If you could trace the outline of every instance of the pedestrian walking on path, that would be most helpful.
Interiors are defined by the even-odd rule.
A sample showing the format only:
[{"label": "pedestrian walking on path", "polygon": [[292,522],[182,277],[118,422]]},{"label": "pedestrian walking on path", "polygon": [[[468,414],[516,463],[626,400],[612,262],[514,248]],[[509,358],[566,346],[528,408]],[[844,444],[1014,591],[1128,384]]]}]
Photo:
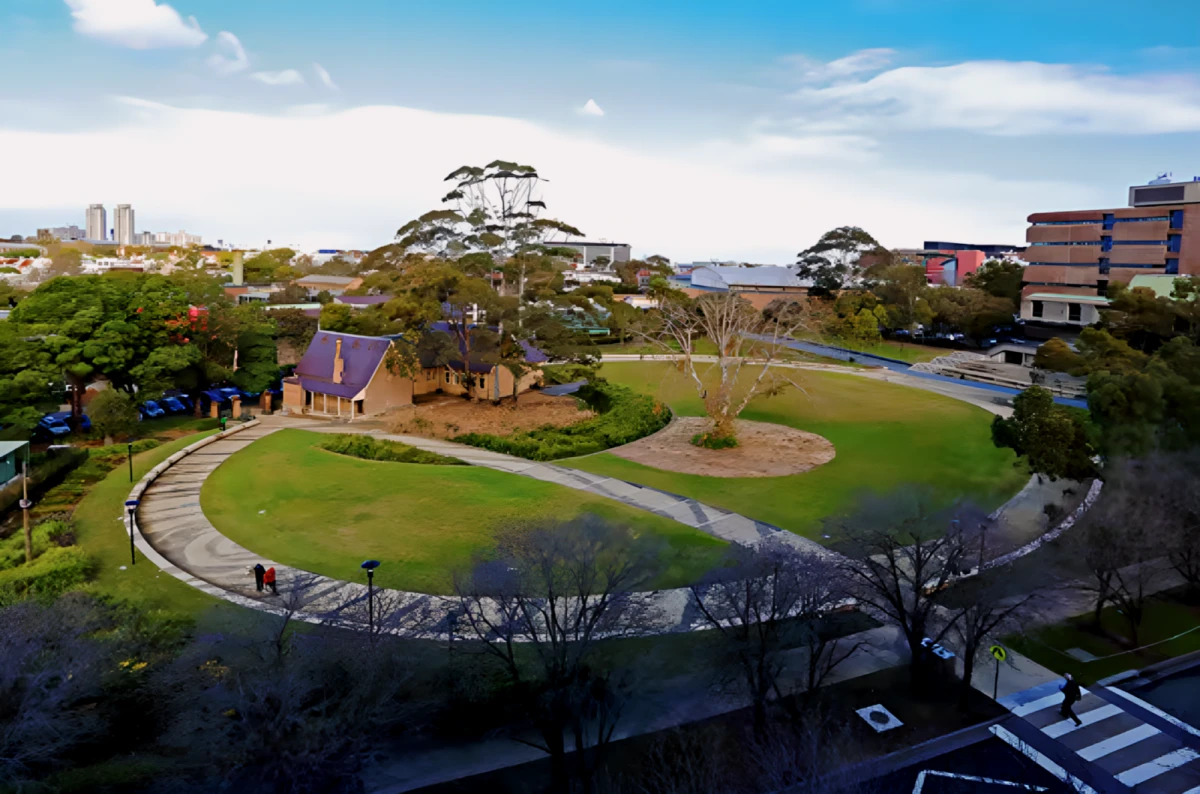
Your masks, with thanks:
[{"label": "pedestrian walking on path", "polygon": [[1063,692],[1064,698],[1060,711],[1062,717],[1069,717],[1078,727],[1083,724],[1079,717],[1073,712],[1072,708],[1074,703],[1080,700],[1082,696],[1080,687],[1071,674],[1067,672],[1064,683],[1059,689]]},{"label": "pedestrian walking on path", "polygon": [[[273,594],[278,595],[278,592],[276,584],[276,572],[274,567],[266,569],[263,579],[264,583],[268,586]],[[1076,691],[1078,691],[1078,687],[1076,687]]]},{"label": "pedestrian walking on path", "polygon": [[255,578],[257,592],[263,592],[264,586],[265,568],[261,563],[257,563],[253,570]]}]

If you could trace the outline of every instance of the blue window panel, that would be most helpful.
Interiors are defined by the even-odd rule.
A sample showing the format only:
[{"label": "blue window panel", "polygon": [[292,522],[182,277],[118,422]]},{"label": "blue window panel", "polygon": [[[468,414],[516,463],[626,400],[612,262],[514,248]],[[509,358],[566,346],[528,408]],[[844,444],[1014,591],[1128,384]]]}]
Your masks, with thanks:
[{"label": "blue window panel", "polygon": [[1177,275],[1179,271],[1179,260],[1176,258],[1166,259],[1166,273],[1168,274]]},{"label": "blue window panel", "polygon": [[1107,267],[1114,268],[1137,269],[1146,269],[1162,267],[1162,264],[1134,264],[1112,263]]},{"label": "blue window panel", "polygon": [[1168,252],[1175,253],[1179,253],[1181,250],[1181,245],[1182,235],[1173,235],[1168,238],[1167,247]]},{"label": "blue window panel", "polygon": [[1183,229],[1183,210],[1172,210],[1170,214],[1170,229]]},{"label": "blue window panel", "polygon": [[1134,223],[1145,222],[1164,221],[1168,220],[1168,216],[1154,216],[1150,217],[1143,217],[1123,218],[1115,219],[1114,223]]},{"label": "blue window panel", "polygon": [[1113,228],[1114,220],[1114,215],[1110,213],[1106,213],[1103,217],[1103,230],[1110,230]]},{"label": "blue window panel", "polygon": [[1113,246],[1113,242],[1110,238],[1106,238],[1103,242],[1101,248],[1102,252],[1110,252]]},{"label": "blue window panel", "polygon": [[1165,240],[1122,240],[1118,241],[1114,241],[1114,245],[1165,245],[1169,242]]},{"label": "blue window panel", "polygon": [[1099,221],[1093,220],[1072,220],[1068,221],[1052,221],[1034,222],[1032,226],[1057,226],[1080,225],[1087,225],[1099,223]]},{"label": "blue window panel", "polygon": [[1098,271],[1101,274],[1108,274],[1110,270],[1110,266],[1109,261],[1107,258],[1100,259]]}]

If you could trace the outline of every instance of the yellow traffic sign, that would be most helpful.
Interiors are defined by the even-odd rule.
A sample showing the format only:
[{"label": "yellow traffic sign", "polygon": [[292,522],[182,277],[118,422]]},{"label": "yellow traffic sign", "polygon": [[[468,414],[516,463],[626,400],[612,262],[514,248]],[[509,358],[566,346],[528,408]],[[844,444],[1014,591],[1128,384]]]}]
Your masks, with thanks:
[{"label": "yellow traffic sign", "polygon": [[1003,661],[1006,659],[1007,653],[1003,647],[999,645],[992,645],[989,650],[992,656],[998,661]]}]

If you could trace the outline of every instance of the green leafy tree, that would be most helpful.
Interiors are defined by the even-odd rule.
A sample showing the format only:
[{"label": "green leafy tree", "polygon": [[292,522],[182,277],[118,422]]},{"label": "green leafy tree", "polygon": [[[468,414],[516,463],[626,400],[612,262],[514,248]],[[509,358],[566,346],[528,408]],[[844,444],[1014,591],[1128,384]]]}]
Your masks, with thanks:
[{"label": "green leafy tree", "polygon": [[857,283],[861,273],[860,261],[864,254],[888,255],[875,238],[861,228],[847,226],[837,228],[825,233],[815,244],[797,254],[797,273],[801,278],[810,279],[814,282],[815,291],[828,294]]},{"label": "green leafy tree", "polygon": [[992,296],[1009,300],[1015,308],[1019,304],[1024,268],[1020,263],[1008,260],[988,260],[974,272],[967,276],[964,283],[969,287],[980,290]]},{"label": "green leafy tree", "polygon": [[886,311],[886,318],[883,323],[886,328],[912,330],[918,325],[926,325],[932,322],[933,312],[924,296],[929,289],[923,267],[904,264],[887,264],[867,269],[866,278],[872,293],[880,300]]},{"label": "green leafy tree", "polygon": [[1006,298],[999,298],[977,289],[943,287],[929,290],[924,294],[933,313],[934,324],[950,328],[963,333],[977,341],[989,335],[996,326],[1012,322],[1014,318],[1013,306]]},{"label": "green leafy tree", "polygon": [[1173,299],[1158,296],[1153,290],[1146,288],[1131,289],[1121,282],[1113,282],[1107,293],[1110,303],[1102,312],[1101,326],[1139,351],[1152,353],[1177,334],[1175,327],[1176,311]]},{"label": "green leafy tree", "polygon": [[1093,453],[1083,412],[1056,404],[1051,393],[1042,387],[1034,386],[1019,394],[1013,401],[1013,415],[1009,418],[995,417],[992,426],[993,443],[997,446],[1011,448],[1016,454],[1025,458],[1032,473],[1048,476],[1052,479],[1063,478],[1081,480],[1094,475]]},{"label": "green leafy tree", "polygon": [[1084,366],[1083,358],[1077,353],[1062,339],[1055,337],[1042,344],[1038,349],[1034,361],[1034,367],[1053,371],[1064,372],[1071,374],[1081,374]]},{"label": "green leafy tree", "polygon": [[272,281],[288,280],[302,275],[299,269],[292,267],[291,262],[296,255],[294,250],[285,248],[264,251],[245,261],[243,267],[246,281],[250,283],[268,283]]},{"label": "green leafy tree", "polygon": [[137,407],[129,394],[110,388],[102,391],[94,397],[89,405],[89,414],[93,427],[104,437],[105,445],[111,445],[116,437],[132,435],[137,429],[139,418]]}]

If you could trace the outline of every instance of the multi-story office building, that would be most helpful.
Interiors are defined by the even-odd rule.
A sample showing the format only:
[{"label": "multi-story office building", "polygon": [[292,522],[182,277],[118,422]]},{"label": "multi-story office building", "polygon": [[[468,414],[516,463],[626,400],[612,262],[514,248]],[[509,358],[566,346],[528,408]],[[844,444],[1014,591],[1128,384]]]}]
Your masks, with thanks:
[{"label": "multi-story office building", "polygon": [[107,239],[107,214],[104,205],[100,204],[93,204],[88,207],[86,214],[86,239],[93,240],[102,241]]},{"label": "multi-story office building", "polygon": [[1029,336],[1053,336],[1092,324],[1099,320],[1099,310],[1107,304],[1106,293],[1110,282],[1130,282],[1135,275],[1164,274],[1200,276],[1200,179],[1192,182],[1154,184],[1129,188],[1129,207],[1110,209],[1034,213],[1028,217],[1027,239],[1030,244],[1022,257],[1029,263],[1024,272],[1020,313]]},{"label": "multi-story office building", "polygon": [[135,224],[134,211],[130,204],[118,204],[114,213],[114,241],[119,245],[135,245]]},{"label": "multi-story office building", "polygon": [[551,243],[554,247],[573,248],[580,252],[580,264],[584,267],[592,267],[596,265],[596,260],[602,257],[608,260],[603,269],[609,269],[617,262],[627,262],[631,260],[631,248],[629,244],[606,242],[577,242]]},{"label": "multi-story office building", "polygon": [[180,246],[202,245],[202,236],[189,234],[182,230],[177,233],[165,232],[154,233],[154,240],[155,244],[163,245]]}]

